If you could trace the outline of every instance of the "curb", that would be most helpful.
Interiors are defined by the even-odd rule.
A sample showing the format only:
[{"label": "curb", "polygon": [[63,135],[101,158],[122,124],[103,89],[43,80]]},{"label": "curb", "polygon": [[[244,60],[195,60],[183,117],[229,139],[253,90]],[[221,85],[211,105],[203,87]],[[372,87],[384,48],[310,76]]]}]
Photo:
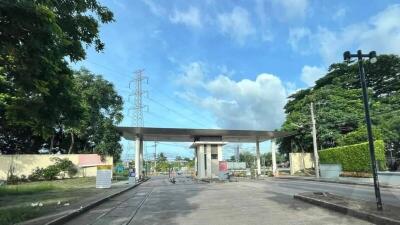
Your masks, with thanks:
[{"label": "curb", "polygon": [[134,185],[124,189],[119,192],[109,195],[106,197],[90,203],[88,205],[84,206],[83,207],[65,215],[55,219],[45,224],[46,225],[56,225],[63,224],[69,220],[93,208],[112,198],[124,193],[127,191],[132,189],[147,181],[149,179],[142,181]]},{"label": "curb", "polygon": [[90,203],[87,205],[82,207],[82,208],[72,211],[72,212],[60,217],[53,220],[45,224],[46,225],[56,225],[63,224],[69,220],[97,206],[110,199],[126,192],[127,191],[132,189],[138,186],[144,182],[146,181],[143,181],[124,189],[119,192],[112,194],[109,195],[104,198],[98,200]]},{"label": "curb", "polygon": [[[61,216],[50,221],[46,223],[43,224],[46,225],[56,225],[63,224],[69,220],[103,203],[111,198],[115,197],[128,191],[134,188],[147,181],[149,179],[142,181],[132,186],[130,186],[118,192],[109,195],[103,198],[94,201],[89,203],[86,205],[78,209],[72,210],[68,213]],[[19,225],[30,225],[30,220],[19,223]],[[40,216],[39,218],[32,219],[36,221],[40,219]],[[43,217],[48,217],[49,215],[45,216]]]},{"label": "curb", "polygon": [[354,216],[354,217],[368,221],[375,224],[400,225],[400,221],[386,217],[374,214],[364,212],[346,207],[346,206],[339,205],[332,203],[320,200],[319,200],[309,197],[297,194],[296,193],[293,197],[300,200],[319,206],[325,208],[338,212],[348,215]]},{"label": "curb", "polygon": [[[276,177],[274,178],[281,179],[295,180],[308,181],[322,182],[329,183],[334,183],[345,184],[354,185],[369,186],[373,187],[373,184],[367,183],[360,183],[345,181],[324,180],[312,179],[307,179],[292,177]],[[396,186],[381,184],[378,185],[383,188],[387,188],[400,189],[400,186]]]}]

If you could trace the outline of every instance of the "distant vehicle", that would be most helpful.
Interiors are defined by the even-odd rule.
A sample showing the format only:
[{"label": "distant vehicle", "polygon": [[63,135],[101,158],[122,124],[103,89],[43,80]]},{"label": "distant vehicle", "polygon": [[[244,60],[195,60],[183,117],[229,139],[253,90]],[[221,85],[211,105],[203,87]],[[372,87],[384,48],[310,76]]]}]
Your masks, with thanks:
[{"label": "distant vehicle", "polygon": [[182,175],[184,173],[182,171],[178,171],[177,174],[178,175]]},{"label": "distant vehicle", "polygon": [[64,154],[68,151],[62,148],[56,147],[52,149],[52,150],[51,152],[47,145],[48,144],[44,144],[38,151],[39,154]]},{"label": "distant vehicle", "polygon": [[50,150],[45,146],[47,145],[42,145],[42,146],[38,151],[39,154],[49,154]]}]

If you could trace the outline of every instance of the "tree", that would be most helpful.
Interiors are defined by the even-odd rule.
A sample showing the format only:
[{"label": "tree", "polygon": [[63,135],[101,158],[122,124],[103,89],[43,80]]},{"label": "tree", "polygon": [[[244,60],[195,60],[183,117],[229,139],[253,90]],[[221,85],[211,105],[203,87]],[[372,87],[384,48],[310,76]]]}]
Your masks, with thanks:
[{"label": "tree", "polygon": [[[319,149],[333,147],[341,144],[360,141],[365,133],[363,133],[364,119],[364,112],[361,97],[361,91],[357,64],[351,64],[337,63],[330,66],[328,73],[317,81],[314,87],[301,90],[290,96],[285,108],[287,115],[286,120],[282,126],[282,130],[289,131],[298,131],[296,136],[279,139],[280,146],[279,151],[282,153],[287,153],[293,151],[303,151],[310,152],[312,149],[312,140],[311,136],[309,104],[313,101],[316,105],[317,129]],[[398,91],[400,88],[400,60],[399,56],[391,55],[380,55],[375,65],[365,60],[365,67],[367,78],[367,83],[370,99],[371,115],[373,126],[380,131],[375,135],[384,139],[386,150],[396,150],[399,155],[400,144],[399,125],[400,119],[396,116],[400,110],[400,95]],[[352,134],[346,135],[351,132]]]},{"label": "tree", "polygon": [[165,153],[161,152],[158,155],[157,160],[157,164],[156,169],[157,171],[166,172],[168,171],[171,165],[170,164],[167,160],[167,157],[163,154]]},{"label": "tree", "polygon": [[291,98],[285,108],[287,115],[286,120],[281,128],[286,131],[298,131],[298,135],[285,138],[279,140],[281,153],[288,153],[294,150],[298,152],[312,152],[312,145],[310,108],[309,106],[312,101],[316,104],[315,111],[317,123],[317,131],[320,148],[328,148],[337,145],[337,140],[341,135],[352,131],[356,129],[362,121],[363,112],[362,103],[357,90],[350,89],[346,89],[332,85],[328,85],[317,89],[299,92],[304,94],[298,95],[292,95]]},{"label": "tree", "polygon": [[184,159],[186,162],[186,166],[189,168],[194,168],[195,164],[195,160],[192,158],[193,159],[186,157]]},{"label": "tree", "polygon": [[0,2],[0,102],[1,108],[0,112],[1,144],[6,145],[7,153],[12,153],[11,148],[19,149],[23,152],[29,152],[34,146],[36,150],[44,141],[50,140],[51,147],[54,143],[54,137],[63,131],[62,125],[73,127],[79,119],[80,115],[78,99],[73,91],[73,74],[68,65],[67,59],[72,62],[84,59],[85,55],[85,47],[93,45],[97,51],[102,51],[104,46],[99,37],[99,23],[107,23],[113,21],[113,13],[94,0],[59,1],[55,0],[5,0]]},{"label": "tree", "polygon": [[239,154],[239,161],[242,162],[246,162],[246,167],[249,168],[255,167],[255,155],[248,151],[244,151]]},{"label": "tree", "polygon": [[[272,153],[270,152],[266,153],[265,153],[260,156],[261,160],[261,162],[264,162],[264,165],[262,166],[272,166]],[[277,152],[275,156],[276,158],[276,163],[280,163],[285,161],[285,160],[284,156],[278,153]]]},{"label": "tree", "polygon": [[79,124],[67,127],[68,132],[71,137],[70,145],[71,153],[75,142],[74,136],[77,136],[78,149],[82,149],[83,152],[94,152],[103,155],[112,155],[117,161],[122,150],[120,143],[119,145],[120,136],[117,131],[115,125],[119,123],[122,119],[122,112],[123,104],[122,99],[117,93],[111,83],[105,80],[100,76],[90,73],[87,69],[82,69],[74,73],[74,89],[75,93],[79,93],[80,105],[83,111]]}]

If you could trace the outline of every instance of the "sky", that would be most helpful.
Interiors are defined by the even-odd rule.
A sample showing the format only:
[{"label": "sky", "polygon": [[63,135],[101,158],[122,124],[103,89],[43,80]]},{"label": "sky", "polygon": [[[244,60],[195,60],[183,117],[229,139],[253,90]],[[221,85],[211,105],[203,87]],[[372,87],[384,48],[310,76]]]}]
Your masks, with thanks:
[{"label": "sky", "polygon": [[[181,0],[101,0],[100,2],[114,13],[116,22],[100,25],[100,36],[105,44],[105,50],[99,54],[91,47],[87,47],[87,59],[72,66],[76,68],[84,67],[112,82],[118,92],[124,98],[124,119],[120,126],[133,126],[134,89],[131,83],[137,70],[144,69],[144,74],[149,80],[143,82],[144,97],[144,127],[206,128],[247,129],[272,130],[279,129],[285,118],[283,108],[289,95],[297,90],[313,86],[315,81],[326,73],[330,64],[340,62],[344,51],[355,51],[361,48],[365,53],[374,50],[379,54],[400,54],[400,5],[398,1],[382,0],[370,0],[367,5],[363,0],[314,1],[308,0],[208,0],[201,1]],[[194,151],[187,148],[191,143],[158,143],[156,152],[164,152],[170,160],[177,156],[192,157]],[[122,159],[134,159],[134,143],[124,140]],[[148,141],[145,145],[145,160],[153,157],[154,143]],[[235,145],[229,144],[224,149],[224,159],[234,154]],[[255,143],[241,145],[242,150],[254,151]],[[269,152],[270,143],[261,143],[261,152]]]}]

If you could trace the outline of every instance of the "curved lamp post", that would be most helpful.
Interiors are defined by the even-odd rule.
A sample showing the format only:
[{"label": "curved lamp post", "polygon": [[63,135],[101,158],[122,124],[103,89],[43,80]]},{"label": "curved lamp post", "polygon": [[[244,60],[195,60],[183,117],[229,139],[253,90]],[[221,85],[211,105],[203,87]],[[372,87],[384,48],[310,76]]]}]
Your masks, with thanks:
[{"label": "curved lamp post", "polygon": [[343,56],[346,62],[350,62],[351,58],[357,58],[358,60],[359,73],[362,90],[363,95],[363,99],[365,114],[365,118],[367,126],[368,137],[370,156],[371,160],[374,185],[376,201],[378,210],[383,210],[380,192],[379,183],[377,172],[377,166],[375,156],[374,145],[372,133],[371,121],[369,109],[368,98],[367,87],[365,77],[365,73],[363,63],[363,58],[369,58],[371,63],[375,63],[377,60],[375,51],[372,51],[368,54],[362,54],[362,50],[358,50],[356,54],[352,54],[348,51],[344,52]]}]

